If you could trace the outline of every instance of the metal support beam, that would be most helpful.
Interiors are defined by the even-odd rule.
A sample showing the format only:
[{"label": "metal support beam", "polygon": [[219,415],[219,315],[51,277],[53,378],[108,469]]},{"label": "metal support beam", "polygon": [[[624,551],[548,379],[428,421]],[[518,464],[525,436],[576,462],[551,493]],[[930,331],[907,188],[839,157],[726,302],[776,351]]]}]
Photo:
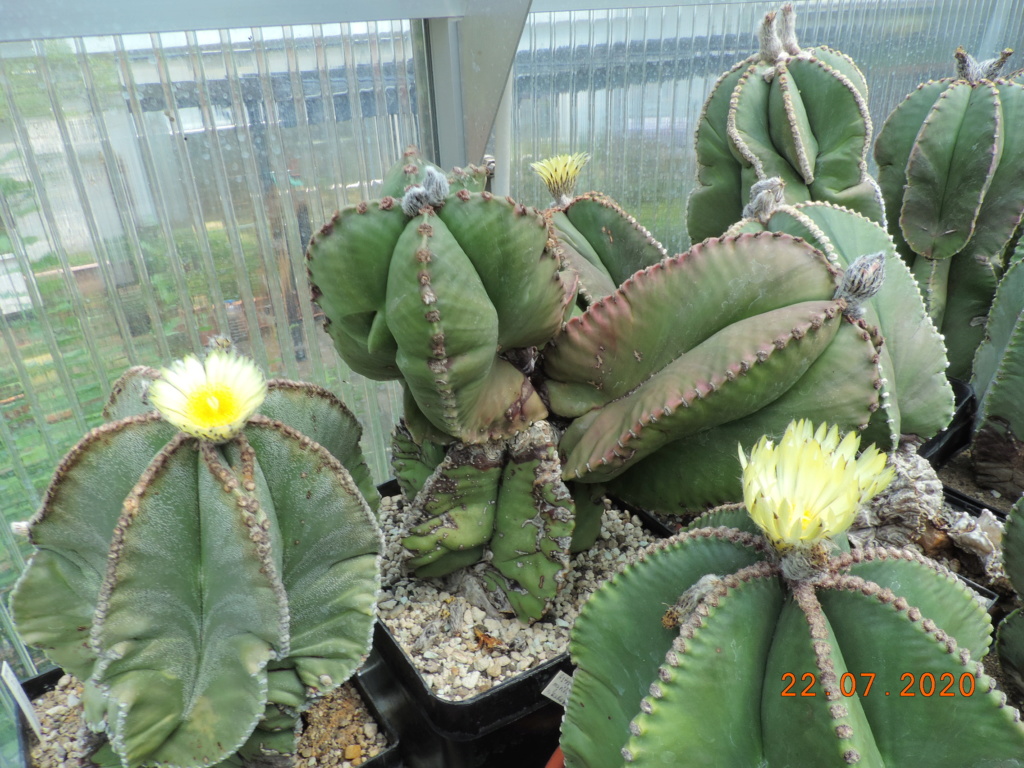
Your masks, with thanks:
[{"label": "metal support beam", "polygon": [[460,19],[432,19],[427,21],[430,57],[431,79],[439,156],[435,161],[444,168],[480,163],[487,147],[531,5],[531,0],[475,0],[467,4],[466,14]]}]

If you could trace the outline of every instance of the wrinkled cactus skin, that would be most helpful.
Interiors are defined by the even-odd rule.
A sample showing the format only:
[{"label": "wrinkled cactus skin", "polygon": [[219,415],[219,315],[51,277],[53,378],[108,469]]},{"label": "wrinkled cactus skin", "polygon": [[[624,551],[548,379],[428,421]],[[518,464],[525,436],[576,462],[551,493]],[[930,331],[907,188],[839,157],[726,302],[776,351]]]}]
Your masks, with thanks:
[{"label": "wrinkled cactus skin", "polygon": [[[779,435],[793,417],[832,421],[845,430],[874,428],[880,444],[891,449],[900,430],[888,421],[899,410],[899,384],[887,394],[879,317],[889,317],[889,310],[874,310],[861,319],[844,316],[846,301],[834,297],[842,276],[842,260],[835,263],[805,241],[781,232],[759,232],[709,240],[632,276],[616,291],[571,320],[543,354],[546,393],[552,413],[572,419],[560,442],[566,480],[605,484],[609,493],[643,508],[665,512],[693,511],[740,497],[735,462],[737,442],[748,447],[763,434]],[[941,344],[918,327],[893,321],[890,333],[910,336],[891,341],[912,363],[908,377],[917,385],[938,390],[930,402],[942,407],[917,422],[923,438],[944,427],[952,408],[952,394],[940,373],[944,366]]]},{"label": "wrinkled cactus skin", "polygon": [[545,421],[538,421],[509,440],[497,440],[482,444],[452,443],[438,460],[438,446],[429,442],[415,445],[402,423],[396,430],[393,445],[394,462],[399,481],[418,518],[402,545],[412,554],[408,564],[419,577],[440,577],[485,560],[484,580],[490,589],[502,591],[512,611],[525,620],[542,618],[566,579],[575,520],[575,503],[562,479],[554,429]]},{"label": "wrinkled cactus skin", "polygon": [[[383,188],[392,196],[342,209],[312,240],[306,255],[314,297],[326,314],[326,327],[344,360],[356,371],[375,379],[400,379],[404,392],[404,420],[396,432],[393,453],[396,474],[417,521],[403,544],[411,554],[410,565],[419,577],[442,576],[486,558],[495,571],[489,584],[504,591],[512,608],[524,618],[540,618],[564,579],[573,524],[573,503],[558,473],[554,432],[545,420],[549,413],[532,382],[537,350],[558,334],[575,301],[577,278],[556,252],[553,232],[543,214],[485,191],[474,191],[456,175],[443,182],[439,172],[412,151],[388,174]],[[522,538],[523,530],[537,534],[530,542]]]},{"label": "wrinkled cactus skin", "polygon": [[[1004,674],[1015,690],[1018,698],[1024,697],[1024,611],[1018,607],[1000,622],[997,632],[996,646]],[[1014,590],[1019,598],[1024,592],[1024,500],[1018,500],[1007,519],[1004,528],[1002,543],[1004,569]]]},{"label": "wrinkled cactus skin", "polygon": [[929,314],[947,341],[951,377],[970,379],[972,359],[984,333],[984,321],[1000,278],[1008,264],[1013,238],[1024,212],[1024,135],[1014,127],[1024,122],[1024,84],[997,76],[1005,57],[979,66],[961,49],[956,53],[960,64],[958,76],[923,83],[897,106],[883,124],[874,147],[890,230],[901,256],[905,259],[920,284]]},{"label": "wrinkled cactus skin", "polygon": [[972,438],[972,454],[977,482],[982,486],[996,489],[1013,500],[1024,492],[1024,350],[1024,246],[1018,246],[1011,265],[1000,280],[985,326],[985,335],[975,356],[971,381],[979,401]]},{"label": "wrinkled cactus skin", "polygon": [[237,436],[220,446],[179,433],[139,398],[155,370],[136,367],[120,380],[105,414],[114,419],[88,433],[62,461],[28,530],[36,551],[11,595],[11,609],[21,637],[85,684],[85,718],[95,730],[104,730],[123,765],[206,766],[269,749],[292,750],[297,715],[313,700],[346,680],[368,654],[379,578],[380,535],[371,510],[352,476],[366,470],[358,446],[359,424],[330,393],[310,385],[272,380],[265,403]]},{"label": "wrinkled cactus skin", "polygon": [[[733,510],[705,514],[698,526],[649,548],[640,560],[601,587],[584,606],[571,634],[570,651],[577,668],[560,738],[568,768],[618,768],[623,765],[758,768],[790,766],[882,766],[899,767],[1017,764],[1024,753],[1024,727],[978,664],[992,642],[990,618],[956,577],[934,562],[906,550],[875,548],[832,554],[816,577],[787,581],[769,545],[749,519]],[[937,681],[933,696],[922,695],[916,688],[926,672]],[[914,675],[915,697],[898,695],[907,687],[907,674]],[[940,698],[939,690],[952,679],[954,695]],[[972,696],[960,695],[959,682],[974,685]]]},{"label": "wrinkled cactus skin", "polygon": [[696,132],[697,184],[687,203],[687,227],[692,243],[722,235],[730,225],[742,218],[748,191],[754,183],[774,176],[784,179],[787,202],[818,200],[841,204],[881,223],[885,219],[877,184],[868,173],[866,161],[872,129],[867,104],[868,93],[865,79],[850,57],[824,46],[801,49],[796,41],[792,6],[786,6],[780,13],[768,13],[760,28],[761,49],[722,75],[706,100]]}]

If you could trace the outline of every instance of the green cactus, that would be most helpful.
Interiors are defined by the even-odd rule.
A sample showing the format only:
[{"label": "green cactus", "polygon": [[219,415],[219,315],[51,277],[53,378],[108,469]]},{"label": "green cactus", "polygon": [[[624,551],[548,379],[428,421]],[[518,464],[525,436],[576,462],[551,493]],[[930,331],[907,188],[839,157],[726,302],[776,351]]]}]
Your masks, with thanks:
[{"label": "green cactus", "polygon": [[[832,420],[845,429],[866,429],[888,399],[877,440],[893,448],[900,421],[901,381],[884,383],[883,332],[875,318],[891,315],[867,297],[865,318],[857,318],[847,298],[836,298],[842,282],[842,259],[836,264],[802,240],[780,232],[760,232],[707,241],[634,275],[614,293],[571,320],[542,355],[546,391],[552,412],[573,419],[560,442],[566,480],[605,484],[609,493],[647,509],[674,512],[697,510],[738,497],[739,485],[733,467],[736,442],[749,446],[761,434],[778,434],[794,416]],[[952,394],[942,375],[943,351],[936,335],[913,323],[891,322],[889,343],[909,360],[911,389],[920,388],[936,412],[916,416],[920,436],[927,437],[946,425],[952,408]],[[913,298],[897,283],[890,295]]]},{"label": "green cactus", "polygon": [[[1003,619],[998,626],[996,640],[996,647],[1004,675],[1016,693],[1018,700],[1024,698],[1024,611],[1019,606]],[[1012,587],[1019,597],[1024,591],[1024,515],[1024,500],[1018,500],[1007,518],[1004,528],[1002,542],[1003,561],[1004,569]]]},{"label": "green cactus", "polygon": [[947,341],[951,376],[968,380],[974,355],[984,333],[984,322],[999,279],[1007,265],[1013,239],[1024,211],[1024,136],[1012,127],[1024,121],[1024,85],[998,76],[1011,51],[990,62],[977,63],[962,49],[957,49],[957,76],[923,83],[893,110],[883,125],[874,147],[890,233],[922,288],[928,313]]},{"label": "green cactus", "polygon": [[977,394],[978,405],[972,439],[972,455],[977,481],[980,485],[998,490],[1013,500],[1024,494],[1024,402],[1021,397],[1021,387],[1024,380],[1024,245],[1018,247],[1011,265],[1000,280],[985,326],[985,335],[975,355],[971,382]]},{"label": "green cactus", "polygon": [[786,199],[790,202],[816,200],[832,202],[855,210],[876,221],[885,222],[878,185],[868,173],[866,160],[872,129],[867,104],[868,93],[865,79],[850,57],[824,46],[801,49],[796,41],[794,11],[788,3],[780,11],[767,14],[759,28],[760,50],[721,76],[705,103],[696,133],[697,185],[688,202],[687,226],[692,243],[723,234],[729,226],[744,216],[747,192],[758,181],[778,176],[784,180]]},{"label": "green cactus", "polygon": [[[352,474],[365,474],[356,420],[331,394],[317,387],[282,381],[264,382],[254,365],[217,350],[201,363],[193,357],[161,374],[137,367],[120,380],[105,411],[113,420],[87,434],[62,461],[28,530],[36,551],[11,595],[11,609],[21,637],[85,684],[85,717],[93,730],[104,730],[123,765],[209,766],[240,754],[291,750],[298,713],[319,696],[347,680],[368,653],[379,577],[380,532]],[[168,406],[167,391],[189,378],[192,394]],[[219,426],[205,419],[209,410],[235,413]],[[217,369],[243,373],[218,379]],[[191,435],[177,430],[182,416]],[[142,398],[147,389],[158,413]]]},{"label": "green cactus", "polygon": [[576,274],[579,284],[578,300],[581,310],[612,292],[635,272],[656,263],[667,256],[665,249],[651,234],[613,200],[605,195],[593,192],[578,196],[573,196],[579,173],[590,157],[582,152],[574,155],[559,155],[531,165],[544,182],[556,203],[543,213],[556,234],[558,252],[564,264]]},{"label": "green cactus", "polygon": [[385,180],[385,189],[400,195],[345,208],[312,240],[307,255],[314,297],[325,311],[327,328],[344,360],[355,370],[376,379],[398,378],[405,389],[404,424],[396,431],[393,454],[398,479],[417,521],[403,545],[412,553],[410,564],[419,576],[442,576],[486,558],[493,571],[487,578],[491,586],[503,588],[513,609],[525,618],[539,618],[563,581],[573,527],[573,503],[560,477],[547,408],[535,390],[532,375],[538,349],[558,333],[575,300],[576,279],[555,254],[552,233],[543,215],[509,200],[463,188],[409,154]]},{"label": "green cactus", "polygon": [[875,412],[863,439],[895,447],[903,435],[933,435],[945,427],[951,419],[951,388],[945,375],[946,361],[942,341],[926,313],[920,291],[907,267],[897,255],[892,241],[883,227],[855,212],[827,202],[781,203],[780,179],[773,179],[759,188],[748,207],[757,213],[733,225],[726,234],[730,236],[761,231],[782,232],[802,238],[825,254],[833,266],[846,271],[859,259],[873,259],[881,285],[874,297],[856,307],[855,314],[880,332],[885,341],[878,350],[882,385],[881,408]]},{"label": "green cactus", "polygon": [[626,764],[767,768],[778,766],[969,766],[1018,764],[1024,751],[1024,726],[977,662],[990,646],[990,618],[963,583],[943,567],[908,550],[873,548],[849,552],[843,534],[857,508],[887,481],[877,475],[885,457],[870,451],[856,459],[856,443],[832,433],[792,424],[776,450],[769,440],[758,443],[743,469],[747,518],[734,508],[711,512],[678,536],[659,542],[591,596],[573,627],[569,650],[577,667],[560,739],[568,768],[609,768]]}]

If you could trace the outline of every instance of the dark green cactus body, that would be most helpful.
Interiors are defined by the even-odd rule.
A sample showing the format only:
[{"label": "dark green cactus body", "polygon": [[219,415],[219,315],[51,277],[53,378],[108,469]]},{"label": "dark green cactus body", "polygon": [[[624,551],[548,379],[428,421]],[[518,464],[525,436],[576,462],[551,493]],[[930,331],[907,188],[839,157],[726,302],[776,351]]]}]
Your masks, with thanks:
[{"label": "dark green cactus body", "polygon": [[[363,473],[358,424],[328,392],[287,382],[270,382],[264,413],[255,415],[235,438],[219,446],[189,437],[146,410],[137,397],[153,371],[135,369],[120,383],[107,412],[119,417],[88,434],[62,461],[29,530],[36,552],[12,594],[11,609],[23,638],[85,683],[86,717],[95,728],[104,728],[124,765],[206,766],[266,743],[290,748],[298,712],[317,696],[347,680],[368,653],[379,579],[377,560],[381,542],[371,511],[344,462]],[[303,425],[305,434],[282,422]]]},{"label": "dark green cactus body", "polygon": [[[872,129],[867,106],[867,87],[863,76],[849,57],[823,46],[800,50],[793,34],[778,31],[779,17],[772,12],[762,24],[762,49],[721,76],[705,103],[696,134],[697,185],[688,202],[687,227],[692,242],[722,235],[730,225],[742,218],[748,190],[757,181],[779,176],[785,181],[787,202],[818,200],[841,204],[882,223],[885,218],[877,185],[867,172],[866,158]],[[792,19],[792,8],[782,13]]]},{"label": "dark green cactus body", "polygon": [[1024,86],[974,68],[958,77],[923,83],[890,114],[876,139],[875,152],[890,230],[900,254],[908,262],[922,289],[929,314],[947,341],[951,376],[969,379],[971,362],[984,333],[983,322],[1000,276],[1008,264],[1008,247],[1024,213],[1024,136],[1012,127],[1024,120]]},{"label": "dark green cactus body", "polygon": [[[909,551],[871,549],[832,556],[814,579],[787,581],[763,537],[733,528],[715,527],[713,514],[697,528],[653,546],[638,562],[603,586],[586,604],[573,629],[569,652],[578,666],[561,733],[567,768],[610,768],[625,765],[675,765],[748,768],[783,766],[949,766],[1016,764],[1024,752],[1024,728],[977,663],[989,648],[991,627],[987,614],[952,573]],[[950,680],[955,695],[937,695]]]},{"label": "dark green cactus body", "polygon": [[835,267],[846,271],[858,258],[871,254],[884,253],[884,280],[877,293],[859,306],[858,313],[868,326],[877,330],[885,340],[878,350],[881,387],[881,408],[872,415],[871,422],[862,439],[879,445],[896,446],[902,435],[934,435],[948,424],[952,416],[952,392],[945,373],[947,363],[942,340],[927,316],[919,289],[905,264],[898,258],[891,239],[883,227],[855,212],[829,203],[816,202],[779,206],[761,219],[746,219],[729,228],[729,235],[763,231],[782,232],[802,238],[823,252]]},{"label": "dark green cactus body", "polygon": [[999,284],[985,325],[985,336],[976,353],[971,380],[978,397],[978,407],[972,442],[974,467],[978,484],[998,490],[1013,499],[1024,493],[1024,399],[1021,395],[1024,382],[1024,247],[1019,246],[1012,262]]},{"label": "dark green cactus body", "polygon": [[[889,371],[894,371],[888,413],[899,409],[900,385],[928,396],[928,412],[911,410],[910,422],[924,437],[941,429],[951,412],[952,395],[942,375],[943,353],[934,330],[890,317],[899,307],[875,308],[864,320],[844,317],[845,301],[834,299],[842,268],[803,241],[782,233],[763,232],[709,241],[634,275],[618,290],[568,322],[564,331],[545,351],[543,364],[552,412],[574,419],[560,442],[566,479],[607,484],[608,492],[643,507],[671,512],[699,509],[740,495],[735,465],[736,443],[748,446],[763,434],[779,434],[794,417],[829,420],[847,429],[867,429],[880,407]],[[889,323],[894,355],[882,370],[883,323]],[[897,277],[889,295],[909,302],[916,292]],[[881,441],[889,446],[900,431],[882,419]]]},{"label": "dark green cactus body", "polygon": [[[998,626],[996,647],[1004,674],[1015,690],[1019,700],[1024,694],[1024,611],[1019,607],[1003,619]],[[1024,513],[1024,501],[1018,500],[1006,521],[1001,542],[1003,565],[1007,576],[1018,597],[1024,592]]]},{"label": "dark green cactus body", "polygon": [[574,528],[574,503],[562,479],[553,428],[545,421],[538,421],[511,439],[478,444],[453,443],[426,478],[423,471],[436,455],[436,446],[427,442],[421,447],[412,442],[401,427],[396,431],[394,454],[403,471],[400,482],[416,492],[408,495],[419,520],[402,543],[413,555],[409,563],[419,577],[443,576],[486,559],[485,579],[491,588],[503,590],[513,610],[522,618],[535,619],[542,617],[564,582]]}]

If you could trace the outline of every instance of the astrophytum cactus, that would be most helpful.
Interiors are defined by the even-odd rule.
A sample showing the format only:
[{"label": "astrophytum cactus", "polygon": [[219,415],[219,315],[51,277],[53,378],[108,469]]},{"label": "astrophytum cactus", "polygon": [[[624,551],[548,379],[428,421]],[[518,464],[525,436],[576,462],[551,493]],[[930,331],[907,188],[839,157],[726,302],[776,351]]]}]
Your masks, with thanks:
[{"label": "astrophytum cactus", "polygon": [[778,444],[761,440],[743,461],[744,504],[708,513],[687,530],[648,549],[640,559],[597,590],[583,608],[571,632],[570,653],[577,666],[560,738],[568,768],[617,768],[624,765],[753,768],[858,766],[897,768],[1017,765],[1024,754],[1024,727],[978,663],[992,642],[990,618],[965,585],[945,568],[908,550],[876,548],[848,551],[843,533],[860,505],[885,484],[884,457],[870,448],[857,458],[855,437],[805,423],[791,424]]},{"label": "astrophytum cactus", "polygon": [[748,191],[756,182],[777,176],[783,179],[788,202],[819,200],[833,202],[860,212],[875,221],[885,221],[877,184],[867,171],[866,161],[872,129],[867,105],[868,91],[865,79],[850,57],[824,46],[801,49],[796,40],[794,11],[788,3],[780,12],[767,13],[759,29],[760,51],[739,63],[719,78],[704,106],[696,133],[697,185],[688,202],[687,226],[692,243],[718,236],[742,216]]},{"label": "astrophytum cactus", "polygon": [[512,436],[548,414],[528,379],[536,349],[556,334],[573,299],[575,285],[548,246],[549,231],[543,217],[536,211],[486,192],[452,191],[450,183],[436,168],[406,156],[402,166],[405,175],[423,182],[411,184],[400,198],[389,197],[344,208],[312,238],[307,255],[314,298],[326,314],[326,327],[343,359],[354,370],[375,380],[400,379],[407,393],[405,416],[416,438],[479,443]]},{"label": "astrophytum cactus", "polygon": [[1011,51],[980,65],[963,50],[957,49],[957,76],[923,83],[890,113],[879,133],[874,150],[891,233],[899,250],[921,286],[928,312],[946,340],[950,362],[949,375],[969,379],[972,360],[984,333],[984,323],[999,279],[1007,265],[1014,236],[1024,213],[1024,134],[1017,127],[1024,123],[1024,85],[998,76]]},{"label": "astrophytum cactus", "polygon": [[[780,232],[761,232],[708,240],[633,276],[616,291],[571,320],[543,354],[546,393],[553,413],[572,419],[560,442],[566,480],[603,484],[611,494],[645,508],[667,512],[692,511],[736,499],[740,489],[734,466],[737,441],[748,447],[763,434],[777,436],[793,418],[829,419],[845,430],[865,430],[874,420],[878,441],[888,450],[899,430],[899,380],[886,382],[882,363],[883,333],[874,317],[888,314],[871,308],[878,280],[861,280],[872,268],[856,261],[845,269],[803,240]],[[941,344],[923,328],[894,322],[891,332],[911,336],[892,345],[913,360],[920,342],[923,360],[911,375],[929,379],[925,387],[941,387],[934,423],[920,422],[923,439],[944,426],[941,415],[951,413],[952,395],[945,383],[930,382],[943,368]],[[855,297],[846,289],[852,285],[864,292]],[[888,410],[876,415],[888,398]]]},{"label": "astrophytum cactus", "polygon": [[861,439],[890,447],[897,446],[902,436],[931,436],[945,427],[952,417],[953,397],[946,375],[947,362],[943,342],[926,313],[920,291],[909,270],[896,253],[892,240],[882,226],[851,210],[826,202],[784,203],[781,180],[776,178],[755,184],[745,218],[728,229],[727,235],[768,231],[781,232],[800,237],[823,252],[834,267],[881,282],[876,294],[855,305],[849,294],[847,310],[879,332],[885,341],[878,350],[882,403]]},{"label": "astrophytum cactus", "polygon": [[348,679],[368,654],[379,578],[380,535],[371,510],[346,466],[368,477],[358,446],[359,425],[333,395],[313,385],[265,380],[254,364],[230,352],[215,349],[202,361],[192,356],[164,371],[135,368],[119,381],[107,409],[108,422],[87,434],[60,463],[39,510],[26,527],[36,551],[11,595],[11,608],[20,636],[84,683],[85,718],[93,730],[103,730],[122,765],[203,766],[293,750],[297,715],[314,700]]},{"label": "astrophytum cactus", "polygon": [[400,481],[417,519],[404,545],[412,554],[411,565],[419,576],[441,576],[486,558],[491,568],[488,580],[504,589],[514,610],[524,617],[539,617],[563,580],[573,526],[572,501],[560,477],[553,429],[545,421],[549,412],[531,382],[537,351],[558,333],[574,302],[576,279],[554,253],[552,233],[541,213],[485,192],[453,191],[448,179],[413,155],[405,157],[402,173],[413,181],[398,198],[391,197],[343,209],[312,239],[307,256],[314,296],[326,314],[327,328],[344,360],[355,370],[376,379],[398,378],[405,389],[404,424],[396,438],[394,454]]},{"label": "astrophytum cactus", "polygon": [[1016,249],[1013,262],[1000,281],[985,324],[985,336],[978,348],[974,361],[972,379],[978,401],[972,440],[972,454],[977,482],[982,486],[998,490],[1012,500],[1024,493],[1024,353],[1024,244]]},{"label": "astrophytum cactus", "polygon": [[[998,626],[996,647],[1004,674],[1017,693],[1017,697],[1024,697],[1024,611],[1019,606],[1003,619]],[[1019,600],[1024,591],[1024,500],[1017,500],[1004,525],[1002,541],[1002,557],[1004,570]]]},{"label": "astrophytum cactus", "polygon": [[577,301],[583,310],[598,299],[611,293],[635,272],[656,263],[668,255],[663,246],[654,239],[649,232],[607,195],[591,192],[576,197],[574,193],[580,171],[590,158],[585,152],[572,155],[560,155],[532,164],[532,168],[543,180],[554,200],[554,205],[543,212],[556,234],[559,257],[578,276],[579,286]]}]

